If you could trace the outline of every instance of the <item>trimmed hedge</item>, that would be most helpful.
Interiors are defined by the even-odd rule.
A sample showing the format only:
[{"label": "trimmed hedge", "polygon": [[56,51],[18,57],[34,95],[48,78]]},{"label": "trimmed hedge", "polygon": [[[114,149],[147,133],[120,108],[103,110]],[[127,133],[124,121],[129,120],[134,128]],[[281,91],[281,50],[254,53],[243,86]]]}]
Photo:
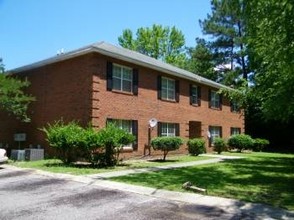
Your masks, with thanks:
[{"label": "trimmed hedge", "polygon": [[152,146],[154,150],[159,150],[163,151],[163,160],[164,162],[169,151],[173,151],[179,149],[179,147],[183,144],[183,140],[179,137],[157,137],[151,140],[151,146]]},{"label": "trimmed hedge", "polygon": [[265,139],[258,138],[254,139],[254,145],[253,150],[255,151],[259,151],[259,152],[263,150],[266,146],[270,144],[270,142],[266,139]]},{"label": "trimmed hedge", "polygon": [[215,150],[218,154],[222,154],[220,153],[226,150],[226,143],[224,139],[219,137],[218,137],[213,140],[213,144],[214,152]]},{"label": "trimmed hedge", "polygon": [[199,154],[206,153],[205,144],[205,140],[199,138],[196,138],[188,140],[187,144],[188,148],[188,150],[189,154],[193,155],[198,156]]},{"label": "trimmed hedge", "polygon": [[228,144],[230,147],[238,149],[239,151],[240,152],[245,149],[249,150],[253,148],[254,144],[254,140],[248,135],[244,134],[238,134],[230,137],[228,141]]}]

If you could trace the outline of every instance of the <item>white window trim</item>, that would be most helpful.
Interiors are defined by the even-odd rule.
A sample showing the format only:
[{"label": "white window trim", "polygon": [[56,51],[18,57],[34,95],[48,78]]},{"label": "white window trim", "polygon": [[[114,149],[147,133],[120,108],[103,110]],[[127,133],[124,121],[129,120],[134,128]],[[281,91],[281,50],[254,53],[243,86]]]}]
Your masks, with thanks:
[{"label": "white window trim", "polygon": [[221,127],[217,126],[210,126],[209,132],[210,132],[211,143],[213,144],[214,138],[221,137]]},{"label": "white window trim", "polygon": [[[118,67],[122,70],[120,72],[120,77],[113,76],[115,75],[112,72],[112,77],[116,79],[120,80],[120,89],[115,88],[114,90],[126,92],[133,92],[133,79],[132,68],[125,66],[117,64],[113,64],[113,70],[115,66],[116,67]],[[123,81],[129,81],[131,84],[131,89],[132,90],[128,91],[123,90]],[[124,75],[123,69],[126,69],[131,71],[131,79],[125,79],[123,75]]]},{"label": "white window trim", "polygon": [[[161,97],[163,100],[167,100],[174,101],[176,100],[176,80],[169,78],[166,77],[162,77],[161,80],[162,80],[161,83]],[[166,88],[163,87],[163,83],[162,82],[163,80],[167,80],[167,84]],[[169,91],[172,91],[173,93],[173,98],[169,98]],[[171,89],[169,85],[170,85],[171,81],[174,85],[174,89]],[[163,90],[167,91],[166,92],[166,97],[163,96]]]}]

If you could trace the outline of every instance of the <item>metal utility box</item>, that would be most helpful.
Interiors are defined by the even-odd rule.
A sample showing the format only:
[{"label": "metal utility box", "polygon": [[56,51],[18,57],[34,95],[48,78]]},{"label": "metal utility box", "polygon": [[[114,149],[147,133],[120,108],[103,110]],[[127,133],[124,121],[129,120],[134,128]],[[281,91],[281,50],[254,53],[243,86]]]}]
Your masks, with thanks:
[{"label": "metal utility box", "polygon": [[25,160],[25,150],[11,150],[11,157],[9,157],[13,160]]},{"label": "metal utility box", "polygon": [[40,160],[44,159],[44,149],[25,149],[25,160],[33,161]]}]

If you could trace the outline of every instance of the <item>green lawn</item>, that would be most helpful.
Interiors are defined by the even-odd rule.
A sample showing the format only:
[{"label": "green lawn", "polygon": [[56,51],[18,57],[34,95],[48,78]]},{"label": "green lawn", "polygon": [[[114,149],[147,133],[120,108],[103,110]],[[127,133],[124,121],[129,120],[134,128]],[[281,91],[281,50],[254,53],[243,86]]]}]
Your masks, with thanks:
[{"label": "green lawn", "polygon": [[117,166],[108,168],[92,168],[91,166],[79,165],[64,165],[60,160],[56,159],[52,159],[36,161],[28,161],[16,162],[10,161],[10,164],[18,167],[27,168],[32,168],[57,173],[66,173],[76,175],[84,175],[100,173],[105,172],[109,172],[121,170],[130,169],[142,168],[159,166],[177,163],[195,161],[201,160],[212,159],[210,157],[200,156],[196,157],[187,155],[183,155],[179,156],[168,156],[166,161],[164,162],[157,159],[142,160],[126,160],[121,163]]},{"label": "green lawn", "polygon": [[244,156],[247,158],[236,160],[230,160],[220,163],[183,168],[171,170],[164,170],[156,172],[147,173],[111,178],[113,180],[120,181],[163,189],[178,191],[184,191],[181,187],[183,183],[189,181],[198,186],[207,189],[209,195],[238,199],[246,201],[264,203],[279,207],[285,208],[290,210],[294,210],[294,155],[266,153],[224,153],[230,155]]}]

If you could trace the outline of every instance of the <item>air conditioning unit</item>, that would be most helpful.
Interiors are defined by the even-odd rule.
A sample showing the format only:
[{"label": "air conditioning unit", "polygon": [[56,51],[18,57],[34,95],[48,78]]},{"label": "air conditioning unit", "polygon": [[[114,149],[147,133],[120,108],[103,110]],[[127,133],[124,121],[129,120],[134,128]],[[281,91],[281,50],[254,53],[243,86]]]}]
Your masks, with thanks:
[{"label": "air conditioning unit", "polygon": [[44,159],[44,149],[25,149],[25,160],[33,161],[40,160]]},{"label": "air conditioning unit", "polygon": [[25,150],[11,150],[11,159],[14,160],[25,160]]}]

